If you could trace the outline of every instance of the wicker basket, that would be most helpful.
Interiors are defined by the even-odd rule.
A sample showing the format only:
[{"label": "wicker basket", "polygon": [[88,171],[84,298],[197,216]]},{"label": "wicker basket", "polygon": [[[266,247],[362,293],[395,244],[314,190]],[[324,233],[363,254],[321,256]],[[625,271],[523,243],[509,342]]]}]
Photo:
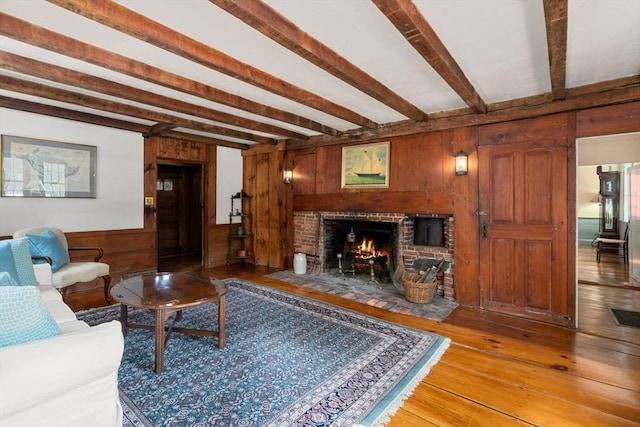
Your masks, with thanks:
[{"label": "wicker basket", "polygon": [[416,303],[427,303],[431,302],[435,294],[437,283],[437,276],[429,283],[421,283],[417,282],[421,276],[416,273],[412,273],[405,271],[403,274],[403,285],[406,299],[411,302]]}]

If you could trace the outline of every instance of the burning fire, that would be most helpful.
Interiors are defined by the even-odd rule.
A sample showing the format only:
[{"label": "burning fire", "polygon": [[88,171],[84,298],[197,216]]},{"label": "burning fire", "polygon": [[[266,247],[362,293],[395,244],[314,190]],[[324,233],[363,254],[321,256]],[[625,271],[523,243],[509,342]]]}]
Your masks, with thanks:
[{"label": "burning fire", "polygon": [[373,239],[367,239],[365,238],[360,245],[355,246],[352,250],[357,260],[358,259],[366,259],[378,257],[385,255],[377,250],[376,250]]}]

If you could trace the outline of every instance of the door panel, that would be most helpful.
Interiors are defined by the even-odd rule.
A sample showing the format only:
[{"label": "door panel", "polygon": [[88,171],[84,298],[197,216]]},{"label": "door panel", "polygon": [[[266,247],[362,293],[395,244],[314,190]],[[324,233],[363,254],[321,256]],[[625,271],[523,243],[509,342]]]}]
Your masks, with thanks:
[{"label": "door panel", "polygon": [[491,240],[491,256],[495,263],[494,267],[491,271],[491,282],[493,285],[489,290],[490,294],[488,299],[494,304],[516,305],[515,287],[511,285],[515,282],[515,242],[512,240],[495,238]]},{"label": "door panel", "polygon": [[196,254],[201,252],[202,242],[202,171],[200,166],[172,165],[158,164],[157,206],[157,233],[158,239],[157,243],[158,257],[185,254]]},{"label": "door panel", "polygon": [[542,146],[534,142],[479,147],[479,166],[480,210],[487,214],[481,217],[480,262],[480,307],[494,311],[517,315],[558,324],[566,325],[570,323],[567,300],[568,295],[567,272],[567,147]]}]

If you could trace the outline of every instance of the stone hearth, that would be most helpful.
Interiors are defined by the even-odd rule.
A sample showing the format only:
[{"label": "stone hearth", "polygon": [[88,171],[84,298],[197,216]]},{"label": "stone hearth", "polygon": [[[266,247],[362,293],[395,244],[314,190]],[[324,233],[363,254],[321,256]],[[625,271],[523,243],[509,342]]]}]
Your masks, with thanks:
[{"label": "stone hearth", "polygon": [[[439,279],[437,294],[451,300],[455,297],[453,277],[453,218],[448,216],[430,215],[414,215],[403,213],[370,213],[348,212],[303,212],[295,211],[294,216],[294,252],[307,254],[308,269],[317,273],[327,273],[335,271],[334,255],[331,255],[331,260],[327,259],[325,221],[350,221],[380,223],[389,223],[394,227],[394,233],[391,254],[391,267],[394,268],[401,263],[407,268],[411,268],[415,260],[425,258],[439,260],[443,258],[449,262],[449,267]],[[432,229],[425,229],[425,224],[435,223],[424,219],[439,218],[442,230],[436,232],[444,237],[437,241],[442,246],[426,246],[427,241],[419,241],[416,245],[414,229],[416,221],[422,229],[417,233],[419,238],[425,239],[425,233],[433,235]]]}]

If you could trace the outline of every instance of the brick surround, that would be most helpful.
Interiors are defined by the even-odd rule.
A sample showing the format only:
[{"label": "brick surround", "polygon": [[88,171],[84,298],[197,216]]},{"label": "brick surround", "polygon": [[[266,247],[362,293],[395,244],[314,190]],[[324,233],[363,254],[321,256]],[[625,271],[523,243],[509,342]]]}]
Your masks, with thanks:
[{"label": "brick surround", "polygon": [[419,258],[438,259],[444,258],[450,263],[449,267],[439,279],[437,294],[451,300],[455,299],[453,255],[453,217],[448,217],[445,222],[445,247],[418,246],[413,244],[414,228],[413,216],[401,213],[371,213],[349,212],[318,212],[294,211],[294,252],[307,254],[309,268],[318,271],[324,271],[324,220],[341,220],[391,222],[398,225],[398,254],[395,263],[403,262],[406,268],[410,268],[414,260]]}]

